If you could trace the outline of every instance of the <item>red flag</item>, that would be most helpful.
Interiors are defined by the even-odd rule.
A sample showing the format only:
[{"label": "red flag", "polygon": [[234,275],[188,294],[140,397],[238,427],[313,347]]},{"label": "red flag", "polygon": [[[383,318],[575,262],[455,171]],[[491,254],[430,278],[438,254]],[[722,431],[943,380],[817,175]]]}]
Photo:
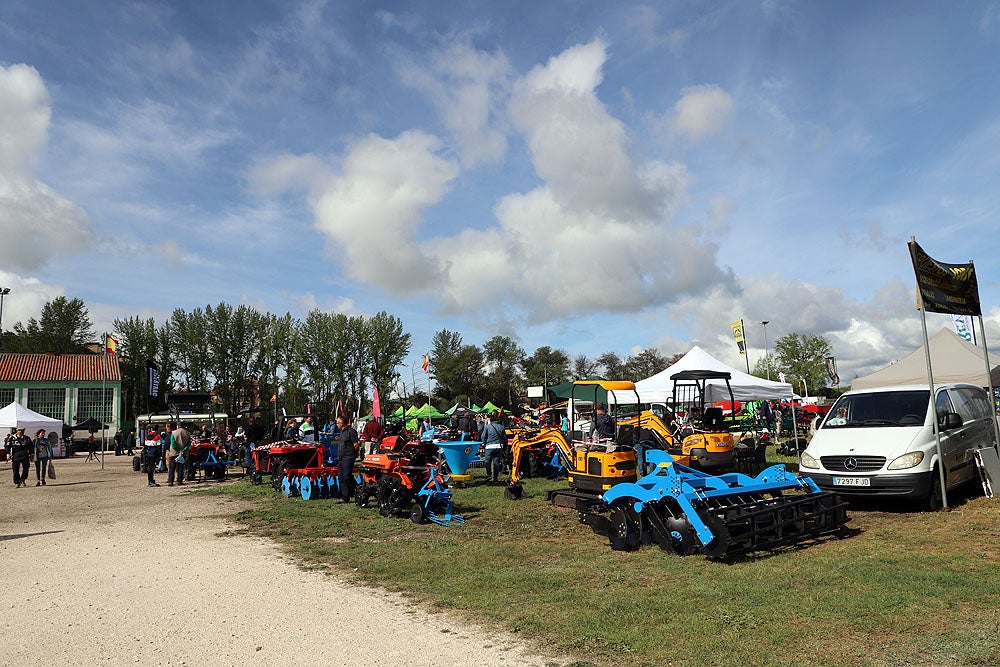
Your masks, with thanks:
[{"label": "red flag", "polygon": [[423,371],[427,372],[428,371],[430,362],[429,357],[429,353],[425,353],[425,355],[421,366]]},{"label": "red flag", "polygon": [[374,388],[373,407],[373,415],[376,420],[381,420],[381,413],[380,398],[379,393],[377,387]]},{"label": "red flag", "polygon": [[105,333],[105,350],[106,354],[115,355],[118,345],[118,341],[111,336],[112,335]]}]

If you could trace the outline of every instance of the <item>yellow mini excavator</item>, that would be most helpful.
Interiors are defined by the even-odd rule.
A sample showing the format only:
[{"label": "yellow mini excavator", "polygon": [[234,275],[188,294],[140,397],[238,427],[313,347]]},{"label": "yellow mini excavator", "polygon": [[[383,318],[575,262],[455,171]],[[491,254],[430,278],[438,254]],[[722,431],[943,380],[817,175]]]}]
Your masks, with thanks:
[{"label": "yellow mini excavator", "polygon": [[650,410],[642,410],[634,384],[626,381],[581,381],[574,384],[572,395],[577,400],[591,400],[597,404],[598,389],[611,390],[617,398],[632,391],[639,413],[617,419],[615,438],[601,442],[587,441],[585,433],[571,443],[570,436],[576,432],[571,409],[569,436],[556,427],[519,432],[512,440],[512,462],[511,476],[505,495],[510,499],[518,499],[525,495],[520,480],[536,467],[538,461],[554,449],[562,466],[566,469],[570,490],[549,493],[557,504],[566,504],[559,499],[575,502],[580,493],[591,499],[618,483],[632,481],[645,472],[645,452],[652,449],[664,450],[680,464],[707,471],[726,471],[733,468],[736,444],[717,411],[704,406],[705,379],[728,381],[728,374],[695,371],[676,374],[673,394],[685,410],[681,419],[668,409],[662,418]]}]

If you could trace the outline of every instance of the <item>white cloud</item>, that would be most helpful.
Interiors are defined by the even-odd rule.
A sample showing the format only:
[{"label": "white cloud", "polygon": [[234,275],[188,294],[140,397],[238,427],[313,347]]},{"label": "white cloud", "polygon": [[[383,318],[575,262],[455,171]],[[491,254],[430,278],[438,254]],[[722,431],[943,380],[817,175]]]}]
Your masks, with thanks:
[{"label": "white cloud", "polygon": [[42,266],[60,252],[72,253],[81,251],[89,238],[90,220],[81,209],[35,178],[34,171],[47,146],[49,120],[51,115],[49,96],[38,71],[26,65],[16,64],[6,68],[0,66],[0,235],[3,239],[0,249],[0,260],[12,268],[31,271]]},{"label": "white cloud", "polygon": [[536,173],[544,183],[531,191],[505,195],[495,205],[496,225],[484,230],[470,228],[432,239],[420,233],[423,221],[443,198],[458,173],[458,165],[440,156],[443,146],[437,138],[413,130],[390,140],[372,134],[354,144],[340,162],[319,175],[315,157],[279,158],[256,169],[255,180],[264,191],[311,182],[316,227],[327,236],[329,252],[350,277],[395,295],[430,294],[440,299],[445,311],[492,319],[493,327],[510,327],[513,320],[545,321],[595,312],[635,312],[733,281],[731,271],[718,265],[716,244],[707,240],[701,227],[675,224],[671,217],[684,202],[688,173],[683,165],[655,160],[636,162],[630,154],[630,139],[623,124],[609,112],[596,95],[608,53],[600,39],[565,50],[512,84],[509,112],[513,127],[524,136]]},{"label": "white cloud", "polygon": [[481,162],[495,163],[503,157],[507,147],[506,136],[501,126],[499,115],[508,90],[511,67],[505,55],[501,53],[494,54],[475,49],[467,37],[433,54],[430,64],[426,66],[410,63],[399,65],[400,77],[404,84],[423,93],[436,109],[454,142],[460,149],[463,166],[473,166]]},{"label": "white cloud", "polygon": [[676,132],[687,135],[694,140],[699,140],[721,131],[729,122],[734,110],[734,104],[730,95],[716,85],[701,85],[684,89],[682,98],[676,103],[673,121],[673,128]]},{"label": "white cloud", "polygon": [[439,202],[457,173],[457,165],[437,154],[441,147],[439,140],[422,132],[411,131],[390,140],[371,134],[353,146],[340,164],[340,175],[329,179],[312,197],[317,228],[327,236],[329,254],[336,259],[348,275],[367,284],[372,284],[395,294],[415,293],[434,287],[438,279],[437,269],[418,244],[418,227],[427,208]]}]

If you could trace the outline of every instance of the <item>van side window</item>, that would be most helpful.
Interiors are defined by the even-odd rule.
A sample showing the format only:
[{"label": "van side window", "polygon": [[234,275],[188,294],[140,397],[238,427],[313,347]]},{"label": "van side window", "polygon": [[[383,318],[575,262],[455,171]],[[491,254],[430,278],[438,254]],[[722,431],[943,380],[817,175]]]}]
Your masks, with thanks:
[{"label": "van side window", "polygon": [[[984,392],[968,387],[960,387],[955,390],[962,398],[972,419],[981,419],[989,417],[988,404]],[[960,407],[958,411],[964,420],[968,419]],[[953,399],[957,406],[958,402],[953,395]]]},{"label": "van side window", "polygon": [[937,394],[936,401],[936,414],[939,419],[950,412],[955,412],[950,399],[946,390],[942,390]]}]

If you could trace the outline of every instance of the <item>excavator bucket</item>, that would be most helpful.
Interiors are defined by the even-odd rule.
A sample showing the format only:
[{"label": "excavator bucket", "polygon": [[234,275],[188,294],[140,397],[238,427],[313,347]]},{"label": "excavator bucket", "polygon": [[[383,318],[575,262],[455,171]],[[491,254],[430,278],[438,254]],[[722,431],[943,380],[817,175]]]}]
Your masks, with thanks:
[{"label": "excavator bucket", "polygon": [[754,477],[737,473],[714,476],[680,465],[663,452],[649,451],[646,459],[656,465],[654,471],[635,482],[616,485],[603,494],[604,507],[611,511],[607,520],[581,516],[581,521],[607,532],[613,549],[632,550],[644,543],[656,543],[662,548],[682,555],[703,554],[710,559],[727,559],[751,552],[791,545],[841,531],[848,520],[846,505],[835,493],[822,491],[811,479],[787,472],[783,465],[772,466]]}]

